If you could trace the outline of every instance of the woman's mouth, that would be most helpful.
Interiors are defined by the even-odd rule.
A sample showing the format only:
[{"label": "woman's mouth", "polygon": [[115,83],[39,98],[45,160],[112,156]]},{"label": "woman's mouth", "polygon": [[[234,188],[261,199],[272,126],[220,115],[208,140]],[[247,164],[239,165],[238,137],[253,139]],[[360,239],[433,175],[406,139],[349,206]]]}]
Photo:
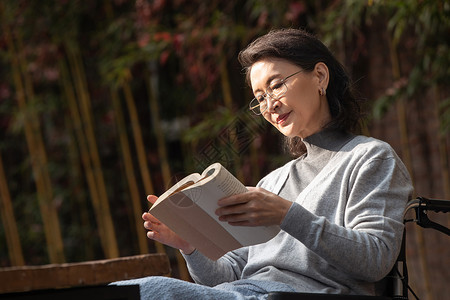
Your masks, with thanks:
[{"label": "woman's mouth", "polygon": [[289,113],[283,114],[278,116],[276,120],[276,122],[278,125],[282,125],[286,120],[290,114],[290,111]]}]

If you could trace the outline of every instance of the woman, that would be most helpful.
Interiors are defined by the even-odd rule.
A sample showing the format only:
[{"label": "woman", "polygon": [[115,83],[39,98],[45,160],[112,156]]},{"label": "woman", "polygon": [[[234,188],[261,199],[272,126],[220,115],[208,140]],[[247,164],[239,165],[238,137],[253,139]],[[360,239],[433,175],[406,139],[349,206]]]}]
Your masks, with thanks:
[{"label": "woman", "polygon": [[[286,138],[286,145],[297,158],[264,177],[256,187],[249,187],[249,192],[220,200],[217,213],[222,221],[235,225],[252,226],[281,225],[281,232],[269,242],[229,252],[217,261],[209,260],[148,213],[143,214],[144,224],[149,238],[180,249],[186,261],[190,274],[197,284],[167,278],[151,277],[131,282],[140,284],[142,298],[160,296],[171,298],[262,299],[271,291],[289,291],[343,294],[376,295],[383,292],[382,280],[391,269],[399,252],[403,232],[402,213],[413,190],[407,170],[390,146],[376,139],[351,134],[357,127],[360,117],[359,104],[350,91],[349,79],[343,68],[319,40],[302,30],[288,29],[270,32],[256,40],[238,55],[256,99],[250,103],[250,109],[276,127]],[[153,203],[158,197],[149,195],[148,200]]]}]

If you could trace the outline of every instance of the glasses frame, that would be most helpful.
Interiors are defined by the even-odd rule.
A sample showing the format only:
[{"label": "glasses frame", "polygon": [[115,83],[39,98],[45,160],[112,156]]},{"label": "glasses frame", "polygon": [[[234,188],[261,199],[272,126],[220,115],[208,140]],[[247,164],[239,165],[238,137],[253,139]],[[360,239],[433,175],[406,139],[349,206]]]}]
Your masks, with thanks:
[{"label": "glasses frame", "polygon": [[275,96],[267,91],[270,87],[271,86],[268,87],[262,96],[264,99],[264,101],[259,102],[259,100],[255,97],[251,100],[249,104],[249,108],[254,114],[259,115],[263,114],[267,109],[267,105],[264,110],[260,110],[260,113],[255,112],[256,108],[261,106],[262,103],[267,102],[267,98],[269,97],[273,100],[277,100],[284,96],[288,89],[286,82],[288,79],[299,73],[303,72],[303,70],[299,70],[299,71],[285,77],[279,82],[285,86],[285,91],[279,95]]}]

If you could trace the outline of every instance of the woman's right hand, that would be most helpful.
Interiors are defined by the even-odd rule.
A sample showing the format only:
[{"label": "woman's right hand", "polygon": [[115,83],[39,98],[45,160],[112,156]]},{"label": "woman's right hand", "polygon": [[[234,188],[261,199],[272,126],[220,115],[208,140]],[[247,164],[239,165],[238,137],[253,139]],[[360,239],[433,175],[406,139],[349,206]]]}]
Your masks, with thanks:
[{"label": "woman's right hand", "polygon": [[[162,223],[150,213],[146,212],[141,216],[144,221],[144,228],[148,229],[147,236],[148,238],[178,249],[180,249],[183,253],[189,255],[196,249],[184,240]],[[148,201],[153,204],[159,197],[152,195],[147,196]]]}]

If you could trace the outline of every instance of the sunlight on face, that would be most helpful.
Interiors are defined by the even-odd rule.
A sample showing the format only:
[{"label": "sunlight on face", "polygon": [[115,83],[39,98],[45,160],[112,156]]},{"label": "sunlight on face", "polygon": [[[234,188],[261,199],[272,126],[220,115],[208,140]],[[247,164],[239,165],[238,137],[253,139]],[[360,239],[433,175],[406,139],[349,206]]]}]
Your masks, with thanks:
[{"label": "sunlight on face", "polygon": [[[267,105],[267,109],[263,114],[264,118],[279,130],[283,134],[288,137],[292,137],[296,136],[304,138],[321,130],[324,125],[331,119],[327,100],[325,96],[320,96],[319,91],[325,80],[328,82],[328,70],[324,64],[319,63],[313,71],[309,72],[301,72],[289,78],[286,82],[287,90],[283,96],[277,100],[266,97]],[[275,80],[281,80],[290,75],[302,69],[300,67],[285,60],[279,59],[264,59],[253,64],[250,71],[250,79],[253,92],[256,97],[261,97]]]}]

